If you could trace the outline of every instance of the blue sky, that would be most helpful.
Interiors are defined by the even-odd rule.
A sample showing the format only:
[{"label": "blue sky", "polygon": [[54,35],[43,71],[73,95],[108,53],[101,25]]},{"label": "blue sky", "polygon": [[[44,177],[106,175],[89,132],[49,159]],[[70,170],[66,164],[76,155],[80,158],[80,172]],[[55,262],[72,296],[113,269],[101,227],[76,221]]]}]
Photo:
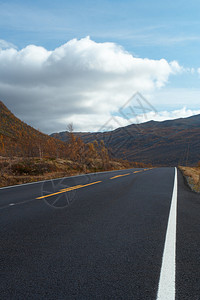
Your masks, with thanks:
[{"label": "blue sky", "polygon": [[181,65],[192,67],[200,65],[199,49],[200,45],[200,5],[199,1],[181,1],[179,0],[166,2],[158,0],[120,1],[116,0],[112,1],[49,1],[45,0],[35,1],[13,1],[8,0],[4,1],[0,1],[0,20],[1,38],[9,41],[21,48],[29,44],[33,44],[43,46],[49,49],[52,49],[75,37],[79,39],[88,35],[97,42],[112,41],[120,44],[128,51],[141,57],[146,57],[155,59],[164,58],[168,60],[178,60]]},{"label": "blue sky", "polygon": [[[0,1],[0,40],[15,45],[18,51],[31,44],[44,47],[47,50],[53,50],[62,45],[75,38],[79,40],[88,36],[97,43],[111,42],[122,46],[124,50],[136,57],[145,59],[159,60],[163,58],[168,62],[177,61],[184,71],[170,76],[162,89],[154,91],[151,97],[150,97],[159,110],[167,110],[180,109],[186,105],[188,109],[199,110],[197,98],[200,94],[200,76],[197,71],[200,66],[200,2],[196,0],[189,1],[181,0],[172,1],[148,0],[125,1],[113,0],[107,1],[103,0],[99,1],[65,1],[29,0],[23,1],[17,0],[13,1],[7,0],[5,1]],[[172,102],[168,103],[167,97],[174,98]],[[158,100],[158,96],[163,98],[162,104]],[[179,98],[178,104],[174,105],[178,96]],[[186,97],[182,104],[180,98]],[[21,116],[19,110],[13,109]],[[7,101],[9,105],[12,100]]]}]

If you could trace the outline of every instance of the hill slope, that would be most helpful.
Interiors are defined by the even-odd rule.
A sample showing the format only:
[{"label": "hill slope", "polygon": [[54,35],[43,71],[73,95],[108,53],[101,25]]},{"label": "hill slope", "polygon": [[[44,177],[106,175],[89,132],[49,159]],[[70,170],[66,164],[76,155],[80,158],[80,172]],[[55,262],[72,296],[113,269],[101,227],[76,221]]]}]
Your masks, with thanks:
[{"label": "hill slope", "polygon": [[[136,125],[134,124],[124,127],[119,128],[113,131],[101,133],[75,133],[76,135],[81,137],[85,142],[90,142],[94,140],[104,140],[105,146],[109,148],[114,157],[125,158],[131,161],[138,161],[146,163],[151,163],[154,165],[159,165],[168,166],[182,164],[190,164],[195,165],[200,159],[200,115],[196,115],[188,118],[182,118],[173,120],[169,120],[161,122],[152,121]],[[63,141],[67,141],[67,132],[62,132],[53,134],[52,136]]]},{"label": "hill slope", "polygon": [[59,141],[42,133],[23,122],[13,115],[4,104],[0,100],[0,155],[13,156],[38,156],[49,155],[54,156],[60,153],[65,150],[66,145],[61,141]]}]

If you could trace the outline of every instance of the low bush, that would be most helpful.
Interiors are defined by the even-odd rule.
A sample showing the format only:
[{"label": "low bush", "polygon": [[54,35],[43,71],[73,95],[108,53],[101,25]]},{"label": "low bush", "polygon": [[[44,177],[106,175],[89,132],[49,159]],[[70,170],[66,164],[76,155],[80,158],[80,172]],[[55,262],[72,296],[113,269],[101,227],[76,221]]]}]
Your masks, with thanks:
[{"label": "low bush", "polygon": [[31,161],[24,161],[13,164],[12,163],[11,169],[14,175],[42,175],[45,173],[56,171],[56,166],[54,166],[54,165],[42,162],[40,163],[35,163]]}]

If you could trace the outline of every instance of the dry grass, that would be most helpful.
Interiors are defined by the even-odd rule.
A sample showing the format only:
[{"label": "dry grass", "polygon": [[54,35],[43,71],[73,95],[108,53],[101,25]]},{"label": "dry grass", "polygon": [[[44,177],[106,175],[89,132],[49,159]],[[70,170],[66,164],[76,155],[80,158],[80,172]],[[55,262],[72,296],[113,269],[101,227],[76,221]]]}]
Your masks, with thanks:
[{"label": "dry grass", "polygon": [[99,159],[93,160],[92,159],[89,165],[83,164],[81,165],[72,161],[65,159],[58,159],[44,158],[41,160],[38,158],[23,158],[15,157],[11,159],[6,157],[0,157],[0,187],[39,181],[58,178],[87,173],[91,172],[95,172],[107,170],[124,169],[128,167],[121,162],[109,161],[109,168],[102,167],[102,163]]},{"label": "dry grass", "polygon": [[200,167],[188,167],[180,166],[179,168],[183,173],[186,178],[188,183],[192,189],[193,190],[197,192],[200,192]]}]

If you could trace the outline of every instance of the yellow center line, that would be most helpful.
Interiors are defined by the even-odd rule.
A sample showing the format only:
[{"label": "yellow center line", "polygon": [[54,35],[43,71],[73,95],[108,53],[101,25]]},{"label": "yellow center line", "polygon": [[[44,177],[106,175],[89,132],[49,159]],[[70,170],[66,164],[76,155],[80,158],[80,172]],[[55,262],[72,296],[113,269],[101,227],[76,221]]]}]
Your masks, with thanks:
[{"label": "yellow center line", "polygon": [[64,189],[59,190],[62,192],[64,192],[69,191],[83,187],[83,185],[76,185],[78,186],[71,187]]},{"label": "yellow center line", "polygon": [[143,170],[139,170],[137,171],[132,172],[135,173],[143,172]]},{"label": "yellow center line", "polygon": [[101,182],[103,181],[96,181],[98,182],[94,182],[87,184],[86,184],[81,187],[84,187],[96,184]]},{"label": "yellow center line", "polygon": [[115,179],[116,178],[125,176],[130,175],[130,173],[126,173],[128,174],[117,175],[109,179]]},{"label": "yellow center line", "polygon": [[51,196],[63,193],[64,192],[57,192],[52,194],[51,194],[39,197],[35,198],[37,199],[41,199]]},{"label": "yellow center line", "polygon": [[97,182],[93,182],[88,184],[83,185],[79,185],[71,187],[64,189],[63,189],[58,192],[43,196],[36,198],[37,199],[42,199],[52,196],[63,193],[73,190],[86,187],[92,185],[102,182],[103,181],[95,181]]}]

